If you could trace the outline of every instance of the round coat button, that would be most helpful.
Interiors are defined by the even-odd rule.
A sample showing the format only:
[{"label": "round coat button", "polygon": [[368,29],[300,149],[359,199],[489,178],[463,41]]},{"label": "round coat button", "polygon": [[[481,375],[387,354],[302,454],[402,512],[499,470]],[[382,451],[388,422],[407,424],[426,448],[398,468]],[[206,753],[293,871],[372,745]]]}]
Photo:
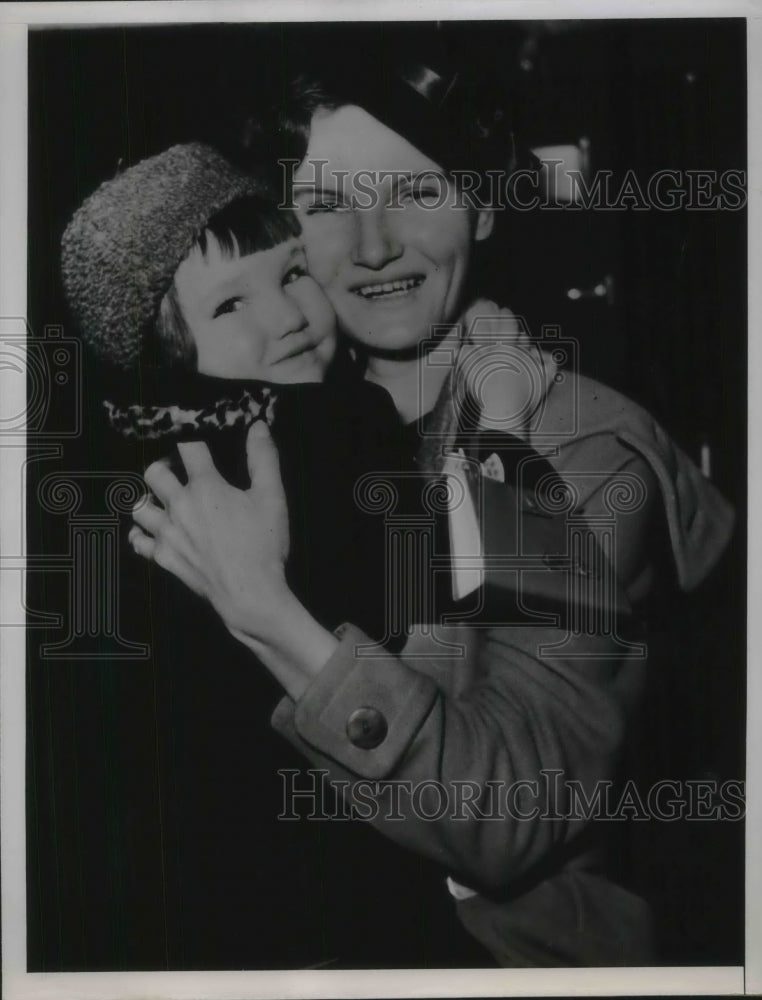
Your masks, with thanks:
[{"label": "round coat button", "polygon": [[373,707],[362,707],[352,712],[348,720],[346,729],[348,737],[352,744],[363,749],[372,749],[380,745],[386,737],[388,730],[388,724],[383,714]]}]

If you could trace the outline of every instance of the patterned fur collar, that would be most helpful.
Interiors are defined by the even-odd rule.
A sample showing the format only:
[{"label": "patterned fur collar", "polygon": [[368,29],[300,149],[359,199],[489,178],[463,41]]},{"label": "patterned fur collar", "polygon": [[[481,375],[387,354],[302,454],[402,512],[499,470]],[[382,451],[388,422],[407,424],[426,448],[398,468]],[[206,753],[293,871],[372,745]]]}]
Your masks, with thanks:
[{"label": "patterned fur collar", "polygon": [[160,406],[139,404],[119,406],[109,401],[103,401],[112,428],[125,437],[141,440],[189,436],[239,427],[247,427],[260,419],[272,424],[277,397],[270,387],[264,385],[253,391],[245,390],[239,397],[222,399],[198,408],[190,408],[177,405]]}]

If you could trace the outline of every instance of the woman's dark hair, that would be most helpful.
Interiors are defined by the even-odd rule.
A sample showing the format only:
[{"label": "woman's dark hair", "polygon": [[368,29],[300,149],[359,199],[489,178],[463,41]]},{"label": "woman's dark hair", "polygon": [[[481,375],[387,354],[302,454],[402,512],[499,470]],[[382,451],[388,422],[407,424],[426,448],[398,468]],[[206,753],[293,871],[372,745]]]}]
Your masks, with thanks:
[{"label": "woman's dark hair", "polygon": [[[197,236],[189,252],[196,248],[206,255],[209,233],[215,238],[225,256],[232,258],[270,249],[301,234],[301,227],[294,213],[265,198],[251,196],[235,200],[210,218],[203,229]],[[156,324],[156,346],[162,363],[174,369],[194,370],[197,363],[196,347],[179,303],[174,280],[161,301]]]},{"label": "woman's dark hair", "polygon": [[398,133],[450,173],[467,172],[483,174],[489,170],[500,170],[507,176],[519,167],[534,165],[527,151],[523,155],[515,137],[512,111],[501,88],[482,72],[454,66],[444,51],[410,57],[396,52],[359,53],[295,75],[282,89],[275,101],[246,118],[240,134],[242,149],[258,165],[262,149],[268,150],[271,159],[301,161],[306,153],[312,117],[319,110],[331,111],[346,105],[358,105]]}]

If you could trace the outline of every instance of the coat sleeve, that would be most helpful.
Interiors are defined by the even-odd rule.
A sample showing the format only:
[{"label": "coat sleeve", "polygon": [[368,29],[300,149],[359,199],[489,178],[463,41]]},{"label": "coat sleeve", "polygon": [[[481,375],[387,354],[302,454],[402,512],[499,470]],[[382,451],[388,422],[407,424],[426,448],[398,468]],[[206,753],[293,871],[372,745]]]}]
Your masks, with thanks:
[{"label": "coat sleeve", "polygon": [[[285,697],[273,716],[273,725],[333,780],[349,782],[349,795],[371,807],[363,814],[385,835],[410,849],[439,861],[448,871],[482,892],[499,893],[555,851],[564,849],[586,825],[585,816],[571,805],[575,789],[589,801],[613,778],[624,738],[629,710],[637,703],[644,675],[644,656],[628,657],[622,640],[602,629],[579,635],[554,627],[499,626],[462,629],[463,658],[448,661],[426,646],[431,637],[415,631],[399,658],[387,653],[350,625],[342,630],[338,649],[296,704]],[[617,569],[631,577],[641,577],[657,489],[646,463],[629,453],[621,462],[645,479],[645,502],[621,518]],[[605,508],[605,484],[584,499],[586,515]]]}]

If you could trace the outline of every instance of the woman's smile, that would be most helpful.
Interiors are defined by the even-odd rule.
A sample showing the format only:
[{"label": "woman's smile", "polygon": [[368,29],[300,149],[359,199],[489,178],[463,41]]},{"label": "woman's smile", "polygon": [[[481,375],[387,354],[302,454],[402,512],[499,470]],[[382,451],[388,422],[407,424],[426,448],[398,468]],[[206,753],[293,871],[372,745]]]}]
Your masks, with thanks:
[{"label": "woman's smile", "polygon": [[[312,119],[307,155],[295,174],[295,201],[302,226],[309,269],[331,300],[344,333],[371,353],[408,352],[433,335],[435,327],[454,321],[459,313],[474,240],[484,239],[491,229],[492,214],[472,210],[459,199],[453,180],[432,160],[397,133],[357,106],[344,106],[334,111],[317,112]],[[435,175],[438,181],[436,202],[425,183],[409,179]],[[373,197],[364,201],[357,195],[367,195],[371,176]]]},{"label": "woman's smile", "polygon": [[368,283],[350,290],[362,299],[373,304],[395,304],[404,298],[408,298],[420,288],[426,280],[426,276],[422,274],[399,278],[390,278],[374,283]]}]

